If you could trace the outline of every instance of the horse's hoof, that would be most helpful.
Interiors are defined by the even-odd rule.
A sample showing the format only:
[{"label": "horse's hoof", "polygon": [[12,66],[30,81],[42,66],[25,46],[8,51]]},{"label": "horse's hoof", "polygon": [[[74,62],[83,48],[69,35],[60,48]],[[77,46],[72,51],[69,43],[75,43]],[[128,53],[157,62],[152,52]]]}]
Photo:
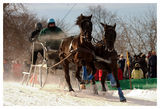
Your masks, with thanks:
[{"label": "horse's hoof", "polygon": [[75,96],[76,98],[77,94],[77,93],[73,91],[71,91],[71,96]]},{"label": "horse's hoof", "polygon": [[98,95],[98,89],[96,85],[93,85],[93,94]]},{"label": "horse's hoof", "polygon": [[74,93],[74,90],[73,89],[69,89],[69,92],[73,91]]},{"label": "horse's hoof", "polygon": [[105,92],[107,91],[106,88],[102,88],[102,91]]},{"label": "horse's hoof", "polygon": [[85,84],[80,84],[80,89],[86,89],[86,88]]},{"label": "horse's hoof", "polygon": [[120,102],[126,102],[127,101],[126,98],[122,98],[121,97]]}]

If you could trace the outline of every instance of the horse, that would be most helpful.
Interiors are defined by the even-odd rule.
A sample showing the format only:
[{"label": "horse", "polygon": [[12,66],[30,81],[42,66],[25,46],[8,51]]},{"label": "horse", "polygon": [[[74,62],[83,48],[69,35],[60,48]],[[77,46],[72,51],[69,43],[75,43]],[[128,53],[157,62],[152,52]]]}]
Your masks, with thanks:
[{"label": "horse", "polygon": [[[80,71],[82,67],[83,66],[87,66],[92,69],[92,74],[94,75],[96,73],[96,69],[93,62],[94,58],[93,49],[94,49],[92,43],[91,44],[92,36],[92,23],[91,21],[92,15],[88,16],[84,16],[82,13],[79,17],[77,17],[76,25],[78,25],[80,29],[80,34],[76,36],[72,36],[64,39],[61,43],[60,47],[59,48],[59,54],[60,60],[61,60],[65,59],[68,55],[74,51],[77,51],[71,55],[73,56],[71,56],[65,60],[64,60],[62,64],[64,72],[65,72],[65,77],[69,90],[69,92],[74,91],[70,82],[69,67],[69,63],[73,62],[76,66],[76,78],[77,78],[79,83],[82,84],[84,84],[84,82],[81,77],[80,75]],[[94,77],[93,76],[92,81],[93,85],[95,85]],[[97,93],[97,91],[94,92]]]},{"label": "horse", "polygon": [[[109,77],[112,84],[117,87],[119,96],[120,97],[120,101],[122,102],[126,102],[126,99],[123,94],[122,90],[121,90],[119,81],[117,75],[118,77],[117,66],[117,58],[118,56],[116,50],[114,48],[114,44],[116,40],[116,34],[115,27],[116,29],[116,24],[114,24],[114,26],[109,25],[102,23],[100,24],[103,26],[105,33],[103,37],[102,41],[101,41],[95,45],[95,55],[96,55],[104,59],[111,60],[111,64],[100,61],[95,61],[94,63],[96,68],[98,69],[102,69],[103,71],[101,80],[102,90],[102,91],[106,91],[105,84],[105,80],[107,75]],[[112,73],[113,71],[113,75],[112,77]],[[116,81],[116,85],[115,83]]]}]

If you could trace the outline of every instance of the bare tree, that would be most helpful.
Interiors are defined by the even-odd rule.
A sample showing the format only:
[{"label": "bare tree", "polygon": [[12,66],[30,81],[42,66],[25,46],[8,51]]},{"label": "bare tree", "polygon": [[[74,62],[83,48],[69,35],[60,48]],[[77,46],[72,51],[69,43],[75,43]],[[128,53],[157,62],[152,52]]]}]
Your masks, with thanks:
[{"label": "bare tree", "polygon": [[157,40],[157,22],[156,11],[153,9],[149,8],[147,12],[145,12],[143,16],[140,18],[135,17],[131,19],[130,18],[130,23],[131,21],[129,28],[131,41],[132,40],[134,41],[133,45],[134,43],[134,48],[137,52],[141,52],[146,53],[151,50],[156,50]]},{"label": "bare tree", "polygon": [[30,42],[28,41],[28,37],[29,37],[34,28],[34,25],[37,21],[37,19],[34,14],[30,14],[23,5],[24,4],[8,4],[4,3],[3,6],[3,20],[4,18],[3,25],[3,33],[4,33],[3,37],[3,41],[4,49],[3,47],[4,53],[4,58],[15,59],[13,60],[17,59],[21,60],[23,58],[28,56],[29,54]]},{"label": "bare tree", "polygon": [[62,29],[66,34],[68,33],[71,27],[69,23],[67,23],[63,20],[59,19],[56,19],[56,25]]},{"label": "bare tree", "polygon": [[108,10],[99,5],[95,6],[90,6],[86,12],[88,14],[92,14],[93,30],[93,35],[96,39],[101,40],[104,32],[103,28],[100,23],[101,22],[109,24],[113,24],[112,25],[116,22],[117,18],[116,14],[111,12],[111,11]]},{"label": "bare tree", "polygon": [[116,28],[117,34],[117,36],[115,44],[115,48],[118,52],[119,53],[123,53],[124,55],[126,51],[128,51],[132,54],[136,54],[141,52],[146,53],[151,50],[155,50],[156,49],[157,37],[157,22],[156,11],[153,9],[149,9],[145,14],[145,11],[143,17],[125,17],[125,19],[117,16],[116,14],[110,11],[99,5],[97,6],[90,6],[87,11],[86,13],[88,14],[92,14],[93,18],[92,17],[93,27],[93,36],[98,39],[101,40],[104,32],[102,27],[99,22],[103,22],[108,24],[112,24],[116,23],[117,24]]}]

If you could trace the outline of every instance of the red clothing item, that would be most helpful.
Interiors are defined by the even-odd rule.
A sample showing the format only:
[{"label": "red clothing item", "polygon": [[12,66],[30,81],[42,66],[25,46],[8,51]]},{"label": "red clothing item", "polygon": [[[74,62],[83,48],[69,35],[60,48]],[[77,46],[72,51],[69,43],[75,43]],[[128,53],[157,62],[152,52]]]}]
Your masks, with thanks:
[{"label": "red clothing item", "polygon": [[118,69],[118,80],[123,80],[123,73],[121,69],[119,67]]},{"label": "red clothing item", "polygon": [[100,80],[99,79],[99,70],[97,70],[94,76],[96,81]]},{"label": "red clothing item", "polygon": [[16,76],[20,76],[22,71],[22,67],[21,64],[13,64],[12,70],[14,75]]},{"label": "red clothing item", "polygon": [[101,81],[102,74],[102,70],[100,68],[99,70],[99,80]]},{"label": "red clothing item", "polygon": [[102,74],[102,70],[100,69],[98,70],[97,70],[95,75],[94,76],[96,81],[99,81],[97,80],[101,81]]}]

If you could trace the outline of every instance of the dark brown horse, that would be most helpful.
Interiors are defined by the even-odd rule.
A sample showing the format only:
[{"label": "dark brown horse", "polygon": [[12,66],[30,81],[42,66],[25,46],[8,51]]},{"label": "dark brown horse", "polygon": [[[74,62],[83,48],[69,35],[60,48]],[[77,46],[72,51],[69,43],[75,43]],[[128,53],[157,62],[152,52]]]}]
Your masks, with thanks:
[{"label": "dark brown horse", "polygon": [[[121,89],[120,90],[120,85],[117,75],[118,77],[117,68],[117,53],[115,49],[114,48],[114,44],[116,40],[116,32],[115,30],[116,24],[113,26],[101,23],[101,24],[104,28],[105,33],[103,39],[100,43],[95,46],[95,54],[100,57],[104,59],[111,60],[111,63],[110,64],[100,61],[95,61],[95,65],[97,69],[102,69],[103,71],[101,81],[102,87],[102,91],[106,91],[105,84],[105,80],[107,75],[109,77],[112,84],[112,85],[116,85],[120,99],[121,103],[122,102],[126,101],[125,96],[124,98],[123,93]],[[113,72],[113,76],[112,74]]]},{"label": "dark brown horse", "polygon": [[[78,51],[76,52],[69,58],[64,61],[63,62],[63,67],[65,74],[65,78],[69,88],[69,91],[75,91],[72,88],[70,81],[69,70],[69,63],[73,62],[76,66],[76,77],[81,85],[83,82],[80,75],[80,71],[82,67],[83,64],[83,66],[87,65],[89,68],[93,69],[92,70],[93,75],[96,71],[95,67],[94,66],[93,59],[94,61],[94,56],[92,52],[93,48],[93,46],[91,42],[92,38],[91,33],[92,35],[92,23],[91,21],[92,15],[90,16],[83,16],[82,14],[77,18],[76,25],[78,25],[80,29],[80,34],[76,36],[69,37],[64,39],[61,44],[59,50],[59,56],[61,60],[62,60],[68,56],[71,52],[77,50],[78,48]],[[93,77],[93,84],[95,84],[94,79]]]}]

